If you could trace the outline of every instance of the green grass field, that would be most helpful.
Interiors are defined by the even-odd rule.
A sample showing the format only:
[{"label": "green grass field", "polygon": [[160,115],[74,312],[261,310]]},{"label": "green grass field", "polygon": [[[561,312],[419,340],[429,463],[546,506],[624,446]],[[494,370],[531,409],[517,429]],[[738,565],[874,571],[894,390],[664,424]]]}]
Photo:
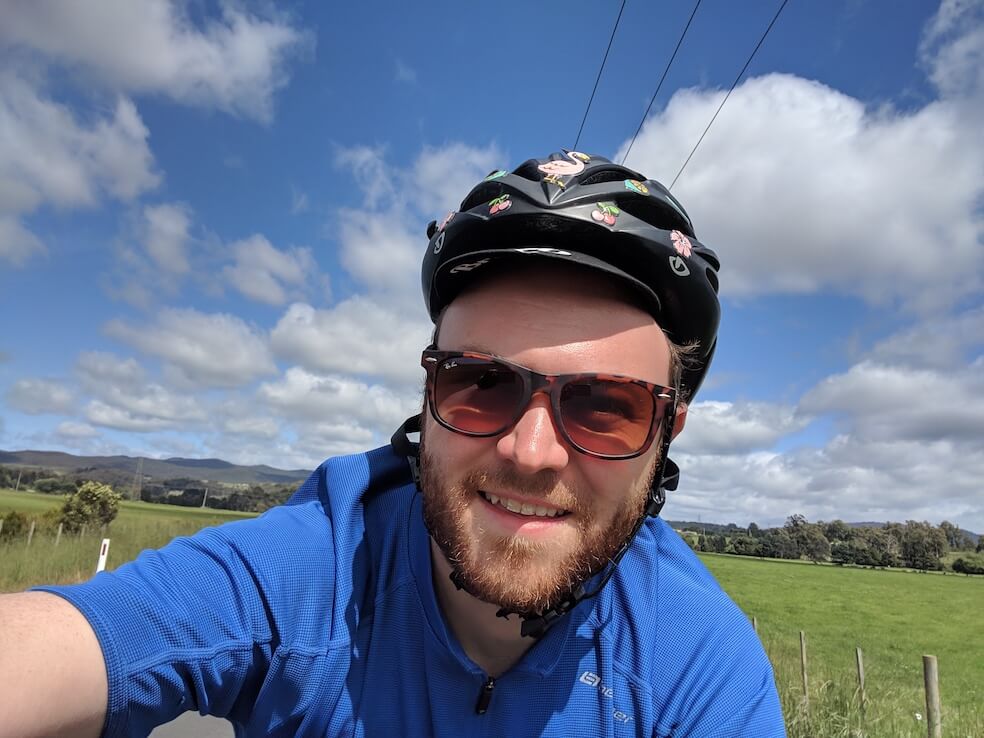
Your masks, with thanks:
[{"label": "green grass field", "polygon": [[[920,737],[927,735],[922,673],[922,654],[938,656],[946,738],[984,738],[984,577],[845,568],[702,553],[701,558],[743,610],[758,621],[759,633],[773,663],[791,738]],[[72,582],[88,578],[95,568],[101,537],[100,531],[90,531],[85,538],[65,537],[56,549],[51,531],[36,535],[29,549],[23,539],[0,545],[0,591],[17,591],[41,582]],[[109,570],[136,556],[142,549],[162,546],[175,536],[191,534],[202,527],[250,516],[239,513],[126,502],[110,528]],[[0,514],[12,509],[37,517],[62,503],[61,497],[0,490]],[[803,708],[798,633],[807,633],[810,709]],[[855,647],[863,649],[866,677],[866,707],[863,721],[857,692]]]},{"label": "green grass field", "polygon": [[[743,610],[758,621],[759,633],[773,663],[791,736],[927,736],[922,654],[938,656],[945,736],[980,738],[984,735],[984,578],[899,571],[859,569],[701,553],[702,560]],[[802,710],[799,639],[799,630],[806,633],[810,711]],[[857,695],[856,647],[862,648],[866,681],[866,720],[862,724]]]},{"label": "green grass field", "polygon": [[[0,592],[19,591],[39,583],[70,583],[86,579],[94,573],[102,538],[99,529],[87,530],[85,537],[64,535],[56,547],[54,530],[38,528],[29,548],[25,536],[12,541],[0,542]],[[110,526],[106,535],[111,541],[106,569],[111,569],[134,558],[144,549],[161,547],[176,536],[190,535],[204,527],[253,516],[246,513],[125,501],[121,503],[119,515]],[[13,509],[39,521],[44,513],[63,504],[64,497],[0,489],[0,515]]]}]

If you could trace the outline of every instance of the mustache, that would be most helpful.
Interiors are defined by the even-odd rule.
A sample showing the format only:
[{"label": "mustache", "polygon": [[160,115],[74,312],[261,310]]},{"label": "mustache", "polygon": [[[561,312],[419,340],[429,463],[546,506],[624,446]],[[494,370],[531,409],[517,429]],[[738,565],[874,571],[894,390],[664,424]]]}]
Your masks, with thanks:
[{"label": "mustache", "polygon": [[509,467],[472,470],[463,477],[459,483],[463,491],[476,493],[480,490],[493,491],[514,491],[528,498],[540,499],[572,512],[585,512],[587,508],[585,491],[578,485],[564,481],[555,471],[543,470],[532,475],[523,474]]}]

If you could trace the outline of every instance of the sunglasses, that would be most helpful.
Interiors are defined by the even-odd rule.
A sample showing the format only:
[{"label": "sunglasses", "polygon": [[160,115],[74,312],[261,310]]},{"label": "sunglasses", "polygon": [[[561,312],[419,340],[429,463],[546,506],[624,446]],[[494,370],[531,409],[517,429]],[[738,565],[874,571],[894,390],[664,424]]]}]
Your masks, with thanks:
[{"label": "sunglasses", "polygon": [[421,362],[427,373],[427,397],[431,413],[442,426],[454,432],[475,437],[496,436],[511,428],[523,415],[534,393],[544,392],[548,394],[555,424],[566,441],[580,452],[597,458],[617,460],[638,457],[650,447],[661,424],[671,424],[676,404],[676,391],[671,388],[620,375],[593,373],[545,375],[495,356],[478,352],[423,350]]}]

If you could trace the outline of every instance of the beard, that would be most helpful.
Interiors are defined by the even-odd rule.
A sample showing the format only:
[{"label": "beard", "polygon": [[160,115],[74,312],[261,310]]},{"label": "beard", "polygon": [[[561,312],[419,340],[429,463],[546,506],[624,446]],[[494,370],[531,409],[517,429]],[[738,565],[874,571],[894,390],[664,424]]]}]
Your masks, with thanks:
[{"label": "beard", "polygon": [[[494,469],[473,469],[453,483],[448,472],[427,449],[426,438],[421,434],[421,485],[424,518],[431,536],[460,578],[460,583],[469,594],[511,612],[524,614],[541,613],[558,604],[576,591],[579,586],[605,566],[630,534],[643,513],[656,466],[655,459],[641,479],[629,490],[606,524],[601,520],[592,490],[564,482],[555,471],[543,470],[534,475],[524,475],[507,465]],[[475,518],[474,507],[488,503],[479,499],[479,490],[511,489],[527,498],[541,499],[570,513],[571,524],[562,540],[536,540],[522,535],[504,536],[491,533]]]}]

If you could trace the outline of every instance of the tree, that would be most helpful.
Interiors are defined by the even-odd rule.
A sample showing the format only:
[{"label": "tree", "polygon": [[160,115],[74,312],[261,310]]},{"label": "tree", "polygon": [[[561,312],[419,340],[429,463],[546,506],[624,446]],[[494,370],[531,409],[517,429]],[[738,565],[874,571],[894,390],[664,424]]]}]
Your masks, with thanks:
[{"label": "tree", "polygon": [[852,528],[842,521],[838,519],[827,523],[821,523],[823,530],[825,536],[830,543],[848,541],[852,539],[854,533]]},{"label": "tree", "polygon": [[66,501],[62,508],[61,521],[64,525],[67,532],[77,532],[85,525],[107,525],[117,516],[119,504],[122,496],[116,492],[108,485],[90,481],[85,483],[73,494]]},{"label": "tree", "polygon": [[953,563],[952,567],[954,572],[959,573],[984,575],[984,566],[963,558],[957,558]]},{"label": "tree", "polygon": [[744,535],[740,535],[732,538],[729,544],[729,551],[735,555],[750,556],[757,556],[761,555],[761,547],[758,540],[752,536]]},{"label": "tree", "polygon": [[977,545],[975,549],[977,553],[984,553],[984,536],[981,536],[978,540]]},{"label": "tree", "polygon": [[798,548],[795,542],[784,528],[767,529],[758,539],[760,546],[761,556],[780,559],[798,559],[800,555]]},{"label": "tree", "polygon": [[12,539],[23,535],[27,528],[27,518],[21,513],[17,511],[11,511],[2,517],[3,527],[0,531],[0,536],[4,539]]},{"label": "tree", "polygon": [[968,551],[974,549],[974,544],[971,538],[962,530],[959,527],[945,520],[939,524],[939,528],[943,533],[950,549],[955,551],[966,550]]},{"label": "tree", "polygon": [[902,557],[905,565],[915,569],[928,570],[941,570],[943,567],[941,559],[947,551],[947,544],[946,537],[943,531],[926,522],[907,521],[903,529],[902,544]]}]

